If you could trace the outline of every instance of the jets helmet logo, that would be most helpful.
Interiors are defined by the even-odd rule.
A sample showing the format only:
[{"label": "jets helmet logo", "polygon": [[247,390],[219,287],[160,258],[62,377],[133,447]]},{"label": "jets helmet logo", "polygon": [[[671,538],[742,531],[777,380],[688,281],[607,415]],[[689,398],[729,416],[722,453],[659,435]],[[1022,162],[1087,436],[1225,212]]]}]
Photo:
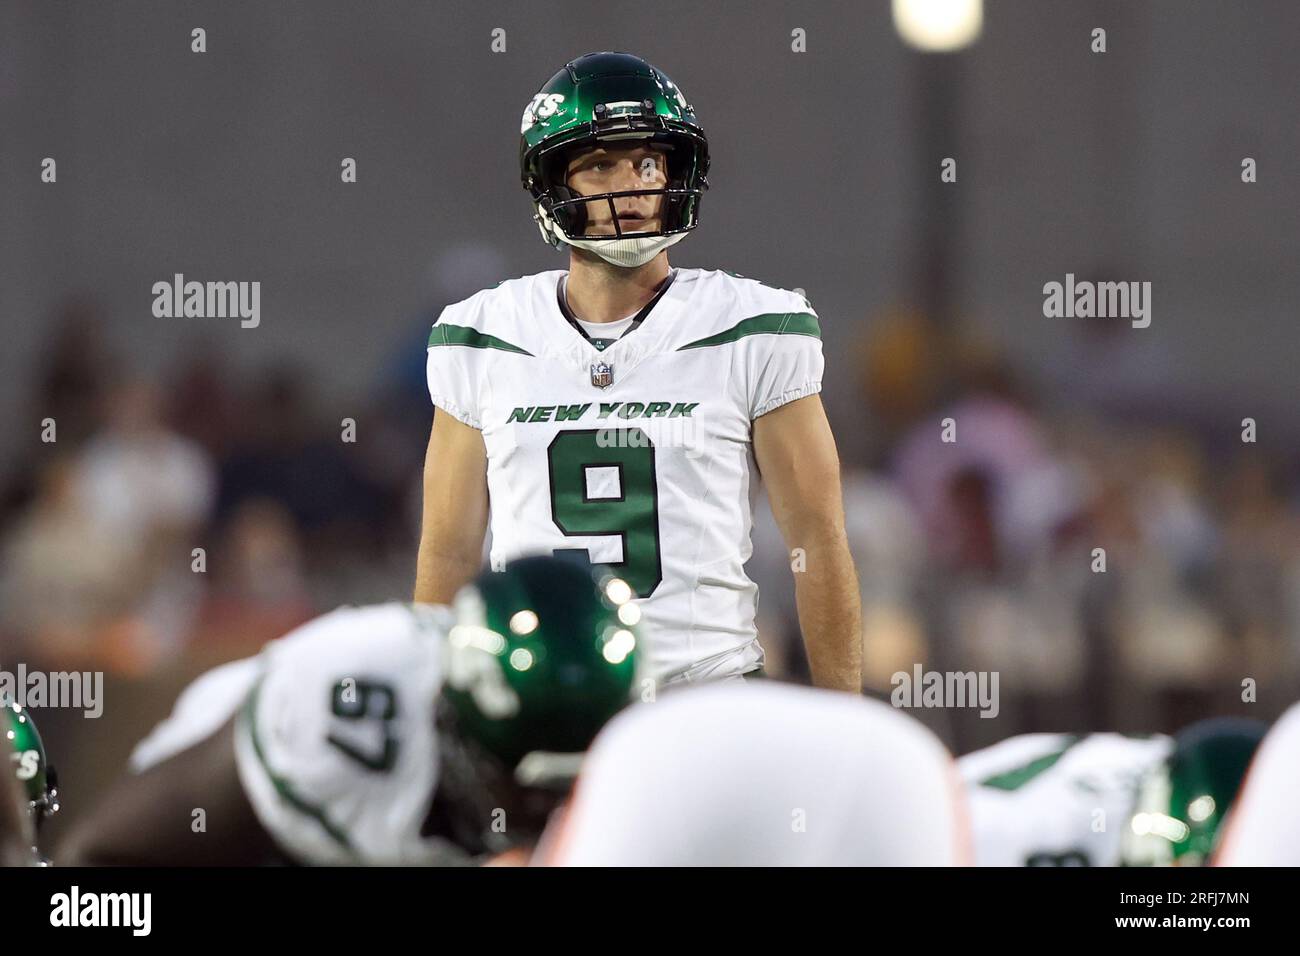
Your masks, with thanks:
[{"label": "jets helmet logo", "polygon": [[608,388],[613,383],[613,369],[611,365],[602,362],[591,365],[591,382],[595,387],[603,389]]},{"label": "jets helmet logo", "polygon": [[538,122],[548,119],[556,113],[565,99],[564,94],[546,93],[538,93],[533,98],[523,112],[521,123],[521,135],[527,132],[529,128]]}]

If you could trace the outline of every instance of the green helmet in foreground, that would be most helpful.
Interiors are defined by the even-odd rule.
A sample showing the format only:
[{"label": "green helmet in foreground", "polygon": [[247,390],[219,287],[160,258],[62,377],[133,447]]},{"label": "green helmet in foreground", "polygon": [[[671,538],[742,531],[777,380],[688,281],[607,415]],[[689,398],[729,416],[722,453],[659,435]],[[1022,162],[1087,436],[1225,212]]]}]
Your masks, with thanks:
[{"label": "green helmet in foreground", "polygon": [[1252,758],[1268,727],[1262,722],[1242,718],[1213,718],[1190,725],[1175,736],[1172,754],[1141,782],[1137,805],[1124,834],[1123,862],[1127,865],[1203,865],[1214,848],[1223,821],[1240,788]]},{"label": "green helmet in foreground", "polygon": [[[707,139],[684,95],[667,75],[641,58],[625,53],[605,52],[584,55],[566,64],[534,95],[522,114],[520,156],[522,184],[534,199],[535,215],[543,239],[558,249],[563,242],[592,251],[615,264],[630,267],[642,264],[696,228],[703,191],[708,187],[709,153]],[[639,141],[666,150],[667,184],[661,187],[605,193],[582,197],[567,187],[567,163],[573,152],[627,141]],[[628,195],[660,195],[664,196],[658,231],[621,232],[612,200]],[[608,202],[616,234],[600,237],[585,237],[588,202]]]},{"label": "green helmet in foreground", "polygon": [[0,729],[12,750],[10,757],[15,775],[25,796],[28,810],[35,825],[39,825],[43,820],[58,810],[56,776],[48,761],[41,737],[29,712],[19,704],[7,701],[0,705]]},{"label": "green helmet in foreground", "polygon": [[459,592],[453,604],[457,620],[449,635],[448,674],[443,696],[454,712],[456,736],[475,745],[521,786],[544,786],[571,782],[582,754],[605,723],[629,702],[637,663],[635,627],[640,615],[631,587],[607,569],[551,556],[515,560],[499,572],[485,572]]},{"label": "green helmet in foreground", "polygon": [[[29,712],[19,704],[6,700],[0,703],[0,730],[10,751],[6,754],[0,745],[0,759],[10,762],[21,801],[20,808],[26,818],[21,821],[22,833],[11,835],[26,844],[22,850],[16,845],[0,846],[0,855],[14,865],[47,866],[49,862],[36,845],[36,834],[42,822],[59,809],[54,769],[49,766],[45,749],[34,721]],[[10,799],[10,791],[0,789],[0,799]]]}]

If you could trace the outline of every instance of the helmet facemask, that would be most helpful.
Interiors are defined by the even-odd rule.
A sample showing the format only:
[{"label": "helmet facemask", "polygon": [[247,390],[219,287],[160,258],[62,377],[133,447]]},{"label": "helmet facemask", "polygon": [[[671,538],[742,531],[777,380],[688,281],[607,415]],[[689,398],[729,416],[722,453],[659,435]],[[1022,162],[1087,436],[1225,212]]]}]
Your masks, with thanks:
[{"label": "helmet facemask", "polygon": [[1135,805],[1122,833],[1120,855],[1123,866],[1161,866],[1174,865],[1176,858],[1175,849],[1186,842],[1191,832],[1186,822],[1172,813],[1172,786],[1167,763],[1162,762],[1142,775],[1137,784]]},{"label": "helmet facemask", "polygon": [[444,698],[437,705],[437,723],[439,734],[439,790],[435,800],[438,813],[428,823],[461,848],[473,854],[495,855],[520,845],[529,845],[539,838],[551,812],[567,797],[568,790],[556,788],[544,790],[520,785],[516,775],[499,759],[458,728],[458,715],[453,705]]},{"label": "helmet facemask", "polygon": [[[653,135],[598,136],[545,151],[539,158],[543,188],[535,203],[537,220],[544,238],[557,247],[562,242],[591,252],[616,265],[630,267],[642,265],[681,239],[695,227],[702,188],[688,186],[693,146],[684,134],[665,133]],[[625,143],[630,140],[640,140],[665,152],[666,183],[645,188],[581,195],[567,185],[567,168],[574,155],[607,143]],[[662,196],[657,216],[659,229],[626,232],[620,221],[615,200],[631,196]],[[596,203],[606,204],[614,230],[613,234],[588,234],[589,208]]]}]

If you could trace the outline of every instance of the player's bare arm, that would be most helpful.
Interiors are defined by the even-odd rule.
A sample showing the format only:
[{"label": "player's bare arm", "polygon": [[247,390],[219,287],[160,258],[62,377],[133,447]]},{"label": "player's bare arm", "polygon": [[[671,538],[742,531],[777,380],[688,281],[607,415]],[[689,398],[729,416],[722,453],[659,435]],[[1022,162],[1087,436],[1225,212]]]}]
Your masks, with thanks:
[{"label": "player's bare arm", "polygon": [[815,685],[856,692],[861,689],[861,615],[858,583],[846,538],[837,450],[819,396],[810,394],[756,419],[753,429],[754,454],[765,483],[776,522],[789,549],[803,549],[806,568],[795,575],[798,616]]},{"label": "player's bare arm", "polygon": [[488,519],[487,457],[481,432],[442,411],[436,411],[425,460],[423,480],[423,516],[414,599],[424,603],[448,603],[459,588],[472,579],[479,570]]},{"label": "player's bare arm", "polygon": [[[211,736],[163,762],[140,773],[123,775],[103,796],[94,812],[81,818],[78,825],[55,850],[54,861],[59,866],[145,866],[178,865],[239,866],[264,864],[278,855],[276,846],[257,818],[243,790],[236,766],[233,718]],[[195,829],[195,810],[203,810],[203,828]]]}]

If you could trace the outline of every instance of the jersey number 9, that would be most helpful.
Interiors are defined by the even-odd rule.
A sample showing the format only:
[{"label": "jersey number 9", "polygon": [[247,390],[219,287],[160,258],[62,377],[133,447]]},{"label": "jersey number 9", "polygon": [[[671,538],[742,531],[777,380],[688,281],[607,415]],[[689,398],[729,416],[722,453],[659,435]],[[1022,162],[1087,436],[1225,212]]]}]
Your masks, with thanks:
[{"label": "jersey number 9", "polygon": [[607,565],[632,587],[639,598],[650,597],[662,579],[654,444],[640,428],[569,430],[557,434],[548,449],[552,514],[554,523],[565,536],[620,536],[622,547],[622,561]]}]

